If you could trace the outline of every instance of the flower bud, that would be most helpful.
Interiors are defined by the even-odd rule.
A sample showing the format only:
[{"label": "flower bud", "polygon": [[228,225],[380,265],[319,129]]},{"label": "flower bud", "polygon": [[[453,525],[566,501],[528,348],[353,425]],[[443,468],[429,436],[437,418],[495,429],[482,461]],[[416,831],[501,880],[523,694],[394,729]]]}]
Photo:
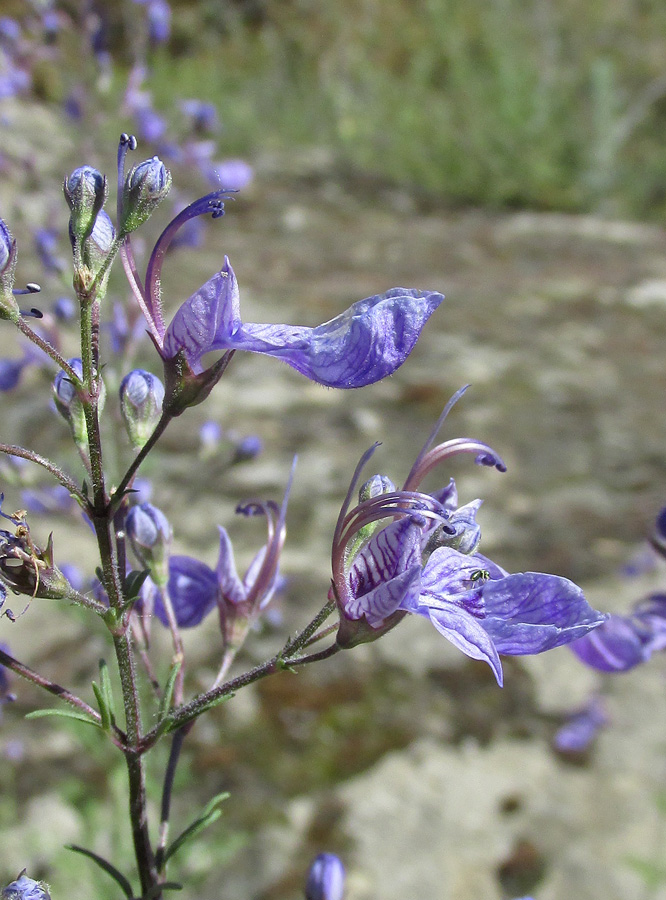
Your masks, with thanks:
[{"label": "flower bud", "polygon": [[85,165],[74,170],[65,181],[63,187],[66,200],[71,210],[70,223],[70,232],[75,240],[80,243],[91,234],[97,217],[106,199],[107,193],[107,184],[105,176],[93,167]]},{"label": "flower bud", "polygon": [[342,862],[336,855],[329,853],[322,853],[317,856],[311,865],[308,874],[305,891],[305,900],[342,900],[344,891],[345,871]]},{"label": "flower bud", "polygon": [[0,218],[0,319],[7,319],[16,321],[20,315],[19,307],[12,292],[14,281],[14,272],[16,257],[16,242],[4,221]]},{"label": "flower bud", "polygon": [[135,449],[141,449],[146,443],[160,419],[164,397],[164,387],[159,378],[151,373],[137,368],[125,376],[120,386],[120,395],[121,411],[129,437]]},{"label": "flower bud", "polygon": [[126,531],[134,553],[140,563],[149,569],[157,585],[161,587],[165,585],[168,579],[168,562],[172,533],[171,527],[165,515],[156,507],[149,503],[144,503],[140,505],[131,507],[127,515],[126,524]]},{"label": "flower bud", "polygon": [[1,900],[51,900],[48,886],[43,882],[37,882],[27,877],[24,870],[16,881],[12,882],[3,889],[0,896]]},{"label": "flower bud", "polygon": [[[87,431],[84,408],[74,384],[66,372],[61,370],[56,376],[53,386],[55,406],[59,413],[63,416],[70,426],[75,443],[82,450],[87,450]],[[69,364],[79,377],[84,378],[81,358],[73,358],[68,360]],[[100,378],[100,394],[98,400],[98,407],[101,412],[104,405],[105,395],[104,385]]]},{"label": "flower bud", "polygon": [[387,476],[376,474],[362,485],[359,491],[359,502],[361,503],[379,496],[385,493],[395,492],[396,488],[393,482]]},{"label": "flower bud", "polygon": [[159,158],[156,156],[151,159],[144,161],[131,169],[128,173],[123,187],[119,227],[122,233],[132,232],[147,220],[159,203],[167,196],[172,182],[171,175]]}]

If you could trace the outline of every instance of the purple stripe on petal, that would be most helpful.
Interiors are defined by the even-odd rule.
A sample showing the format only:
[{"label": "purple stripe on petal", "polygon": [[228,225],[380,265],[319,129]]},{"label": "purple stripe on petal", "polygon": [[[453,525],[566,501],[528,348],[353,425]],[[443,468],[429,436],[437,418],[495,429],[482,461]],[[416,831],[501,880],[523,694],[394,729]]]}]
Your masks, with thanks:
[{"label": "purple stripe on petal", "polygon": [[627,671],[645,661],[646,657],[642,641],[631,619],[621,616],[611,615],[603,624],[587,635],[571,644],[570,648],[582,662],[593,668],[607,672]]},{"label": "purple stripe on petal", "polygon": [[407,516],[402,518],[376,533],[357,555],[348,574],[350,593],[357,598],[416,565],[420,565],[421,526],[415,523],[412,518]]},{"label": "purple stripe on petal", "polygon": [[369,624],[373,627],[380,627],[389,616],[400,608],[413,606],[419,596],[420,582],[420,565],[416,564],[407,570],[394,577],[380,583],[362,596],[353,598],[345,607],[345,615],[352,619],[359,619],[364,616]]}]

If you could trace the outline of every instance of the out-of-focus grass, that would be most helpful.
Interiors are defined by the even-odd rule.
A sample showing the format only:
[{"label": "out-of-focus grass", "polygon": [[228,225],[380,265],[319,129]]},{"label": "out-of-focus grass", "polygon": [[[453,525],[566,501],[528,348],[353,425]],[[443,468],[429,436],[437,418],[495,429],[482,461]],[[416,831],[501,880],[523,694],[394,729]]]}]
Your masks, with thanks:
[{"label": "out-of-focus grass", "polygon": [[163,53],[153,60],[152,84],[158,107],[168,110],[175,84],[180,95],[204,96],[218,103],[226,126],[225,145],[228,152],[290,151],[299,146],[333,146],[341,167],[354,175],[367,174],[459,203],[603,211],[615,214],[660,215],[665,205],[666,162],[662,138],[666,117],[666,7],[657,0],[609,4],[596,0],[584,3],[514,0],[460,3],[453,0],[339,0],[335,4],[267,2],[251,23],[242,20],[239,3],[221,17],[218,3],[202,2],[193,9],[177,8],[172,46],[182,54]]}]

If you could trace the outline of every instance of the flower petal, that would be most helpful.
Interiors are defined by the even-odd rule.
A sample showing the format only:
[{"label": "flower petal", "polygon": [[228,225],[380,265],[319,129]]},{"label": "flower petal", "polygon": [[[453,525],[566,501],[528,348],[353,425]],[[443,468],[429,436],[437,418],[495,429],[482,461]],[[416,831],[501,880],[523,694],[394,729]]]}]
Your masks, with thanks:
[{"label": "flower petal", "polygon": [[363,616],[374,629],[380,627],[389,616],[405,605],[413,605],[418,597],[420,588],[420,565],[417,564],[393,578],[380,583],[362,596],[353,598],[345,607],[345,615],[352,619],[359,619]]},{"label": "flower petal", "polygon": [[222,598],[234,604],[239,604],[246,599],[249,587],[256,577],[256,572],[252,581],[244,585],[237,574],[232,543],[227,532],[222,526],[218,526],[220,537],[219,555],[216,570],[216,575]]},{"label": "flower petal", "polygon": [[[175,555],[169,558],[169,573],[168,590],[178,625],[184,628],[197,626],[216,605],[218,596],[218,585],[215,573],[205,564],[191,557]],[[161,622],[167,627],[168,622],[162,601],[158,593],[155,599],[154,611]]]},{"label": "flower petal", "polygon": [[180,351],[184,351],[189,364],[195,373],[202,372],[201,357],[208,351],[217,348],[213,344],[214,337],[221,335],[229,345],[240,325],[238,281],[226,256],[223,268],[197,290],[187,301],[180,306],[165,333],[163,349],[167,358],[174,358]]},{"label": "flower petal", "polygon": [[593,668],[607,672],[626,671],[646,661],[651,653],[645,651],[643,641],[631,619],[623,616],[611,615],[606,621],[592,632],[571,644],[570,648],[582,662]]},{"label": "flower petal", "polygon": [[236,349],[268,354],[279,358],[312,380],[329,387],[352,388],[374,383],[395,371],[404,361],[413,348],[427,320],[444,299],[440,293],[401,288],[395,288],[382,295],[377,295],[357,302],[339,316],[314,328],[276,324],[243,324],[234,335],[220,328],[210,349]]},{"label": "flower petal", "polygon": [[558,576],[536,573],[520,573],[484,583],[481,589],[486,612],[483,625],[500,653],[518,655],[537,653],[579,639],[606,620],[607,616],[591,608],[579,587],[567,579]]},{"label": "flower petal", "polygon": [[421,614],[428,614],[432,623],[443,636],[447,638],[450,642],[469,657],[487,662],[492,669],[500,687],[503,683],[503,676],[501,664],[497,650],[489,636],[484,629],[482,622],[466,611],[452,603],[438,608],[432,608],[424,605],[420,609]]}]

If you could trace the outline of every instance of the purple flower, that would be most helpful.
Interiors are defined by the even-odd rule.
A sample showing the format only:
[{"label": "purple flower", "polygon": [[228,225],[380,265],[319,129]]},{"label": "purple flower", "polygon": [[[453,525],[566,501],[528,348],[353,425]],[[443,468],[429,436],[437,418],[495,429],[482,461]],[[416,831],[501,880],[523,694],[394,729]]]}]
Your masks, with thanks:
[{"label": "purple flower", "polygon": [[254,177],[254,170],[249,163],[241,159],[224,159],[211,164],[202,164],[201,167],[204,173],[213,185],[222,185],[226,191],[240,191],[249,185]]},{"label": "purple flower", "polygon": [[[468,656],[488,662],[501,686],[502,670],[499,655],[535,654],[575,640],[598,626],[606,617],[589,607],[580,588],[563,577],[530,572],[510,575],[485,557],[473,552],[481,535],[474,517],[480,501],[452,511],[449,503],[458,495],[450,481],[446,488],[431,495],[418,492],[418,486],[432,467],[458,453],[474,453],[477,463],[505,470],[502,460],[487,445],[466,439],[451,440],[428,450],[438,429],[462,390],[452,398],[415,463],[402,490],[384,493],[364,501],[348,512],[353,487],[373,448],[360,461],[339,518],[333,545],[333,594],[341,614],[337,642],[343,648],[374,639],[396,625],[407,614],[423,615],[444,636]],[[379,523],[389,518],[391,523],[377,530]]]},{"label": "purple flower", "polygon": [[583,753],[589,748],[599,732],[608,722],[608,716],[601,698],[595,695],[581,708],[570,714],[564,724],[559,728],[554,737],[553,742],[555,749],[561,752],[574,754]]},{"label": "purple flower", "polygon": [[[245,323],[240,318],[238,282],[227,258],[222,269],[192,295],[177,311],[170,325],[165,327],[161,303],[161,267],[167,251],[178,231],[191,219],[209,213],[216,217],[223,215],[224,191],[216,191],[188,206],[175,217],[159,238],[149,259],[144,288],[140,283],[127,241],[122,257],[128,279],[149,326],[150,332],[165,362],[165,382],[172,385],[170,401],[178,394],[178,409],[173,405],[174,414],[202,399],[200,386],[188,392],[196,376],[205,375],[201,358],[210,351],[222,350],[227,363],[233,351],[242,350],[270,355],[282,360],[312,380],[327,386],[345,388],[360,387],[377,381],[397,370],[412,350],[426,322],[444,298],[440,293],[399,288],[356,302],[346,311],[330,321],[315,327]],[[119,177],[123,178],[124,150],[122,146],[119,155]],[[183,360],[190,372],[184,374],[179,360]],[[181,382],[175,390],[172,386],[179,378]]]},{"label": "purple flower", "polygon": [[[281,507],[270,501],[264,503],[256,501],[239,506],[236,511],[246,516],[265,515],[269,532],[267,542],[255,556],[242,579],[237,574],[233,549],[227,530],[219,526],[220,539],[218,561],[214,572],[205,564],[187,556],[170,556],[169,561],[169,578],[167,588],[178,627],[192,627],[200,623],[217,604],[225,646],[236,648],[245,636],[248,628],[270,601],[280,584],[279,560],[286,534],[285,520],[287,504],[293,473],[293,466]],[[165,626],[168,620],[162,599],[158,595],[155,601],[155,614]]]},{"label": "purple flower", "polygon": [[[206,564],[188,556],[174,555],[169,558],[169,576],[167,588],[178,626],[182,628],[195,627],[216,607],[219,591],[216,575]],[[154,613],[164,626],[168,627],[168,617],[159,592],[155,597]]]},{"label": "purple flower", "polygon": [[654,594],[635,605],[633,614],[629,616],[612,615],[597,629],[571,645],[571,649],[582,662],[591,667],[606,672],[615,672],[626,671],[650,659],[653,653],[666,648],[666,595]]},{"label": "purple flower", "polygon": [[5,392],[10,391],[17,387],[24,369],[29,362],[24,356],[22,359],[0,359],[0,391]]},{"label": "purple flower", "polygon": [[360,387],[382,379],[396,370],[404,361],[413,348],[425,323],[444,298],[440,293],[398,288],[357,302],[339,316],[317,327],[243,323],[240,316],[238,285],[233,270],[226,256],[223,268],[180,307],[164,336],[163,352],[166,358],[173,358],[182,351],[193,372],[202,373],[202,355],[213,350],[243,350],[270,355],[282,360],[310,379],[326,386],[344,388]]},{"label": "purple flower", "polygon": [[331,853],[321,853],[313,861],[308,872],[305,893],[306,900],[342,900],[344,892],[345,874],[345,869],[339,857]]}]

